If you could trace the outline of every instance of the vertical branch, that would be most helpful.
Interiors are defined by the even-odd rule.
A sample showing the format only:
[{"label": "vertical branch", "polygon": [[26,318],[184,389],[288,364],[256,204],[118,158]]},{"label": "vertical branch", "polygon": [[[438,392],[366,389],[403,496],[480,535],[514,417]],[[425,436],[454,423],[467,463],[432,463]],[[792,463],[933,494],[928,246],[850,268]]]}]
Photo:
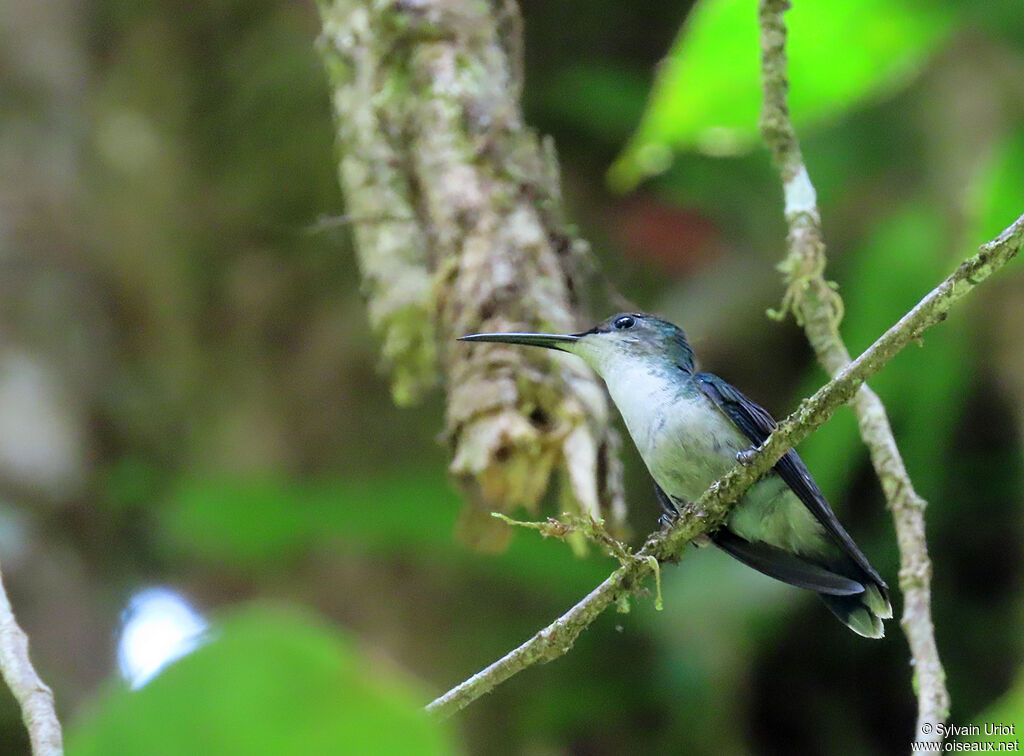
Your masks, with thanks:
[{"label": "vertical branch", "polygon": [[[826,258],[816,197],[788,111],[785,11],[789,8],[789,0],[759,0],[763,83],[762,134],[780,171],[784,191],[788,254],[780,266],[786,277],[787,289],[779,316],[791,311],[804,329],[821,365],[834,377],[850,362],[850,356],[837,330],[843,313],[842,300],[824,276]],[[902,460],[882,402],[874,392],[864,384],[852,400],[859,427],[894,520],[900,556],[899,585],[905,601],[901,624],[910,646],[918,700],[917,741],[941,741],[941,728],[936,726],[947,719],[950,700],[934,635],[931,608],[930,582],[932,569],[926,545],[924,511],[926,503],[914,488]]]},{"label": "vertical branch", "polygon": [[382,339],[398,400],[413,400],[442,372],[448,397],[446,438],[452,453],[450,471],[470,499],[462,520],[462,539],[482,549],[501,549],[509,528],[489,515],[522,506],[535,512],[556,471],[561,476],[562,508],[582,514],[610,517],[610,526],[622,526],[625,514],[616,452],[618,443],[604,391],[594,375],[581,364],[555,356],[491,345],[455,345],[454,337],[481,330],[578,330],[581,269],[589,260],[586,244],[563,223],[557,169],[551,147],[523,124],[518,99],[521,82],[520,20],[514,0],[498,2],[319,0],[324,29],[319,44],[331,87],[340,157],[340,182],[352,217],[398,216],[393,222],[355,225],[355,239],[373,326]]},{"label": "vertical branch", "polygon": [[29,733],[33,756],[59,756],[63,753],[61,727],[56,715],[52,691],[39,677],[29,658],[27,636],[17,623],[1,579],[0,581],[0,672],[21,708],[23,720]]}]

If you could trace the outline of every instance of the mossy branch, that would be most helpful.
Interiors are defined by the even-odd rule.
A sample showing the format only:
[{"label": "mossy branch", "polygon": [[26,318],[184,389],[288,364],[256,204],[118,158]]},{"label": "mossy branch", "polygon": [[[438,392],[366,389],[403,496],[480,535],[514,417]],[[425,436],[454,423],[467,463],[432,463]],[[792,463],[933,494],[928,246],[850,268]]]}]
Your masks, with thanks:
[{"label": "mossy branch", "polygon": [[468,499],[459,530],[463,541],[480,549],[501,550],[512,533],[507,525],[489,516],[493,510],[536,512],[554,474],[559,473],[563,508],[581,515],[606,518],[611,529],[622,530],[625,520],[617,433],[611,425],[609,404],[597,378],[583,365],[551,355],[488,345],[455,348],[454,337],[486,330],[576,330],[587,321],[579,300],[590,261],[588,247],[563,220],[557,165],[551,145],[524,124],[518,101],[521,77],[520,20],[515,2],[318,0],[324,29],[318,42],[334,105],[340,181],[348,213],[318,226],[345,224],[351,227],[372,329],[377,334],[397,403],[412,404],[443,377],[447,400],[445,440],[451,451],[450,472]]},{"label": "mossy branch", "polygon": [[427,705],[426,711],[441,717],[450,716],[504,681],[535,663],[550,661],[568,652],[581,632],[605,610],[621,598],[636,591],[653,572],[651,556],[658,562],[678,560],[684,546],[700,535],[720,526],[733,503],[789,450],[827,421],[837,408],[854,398],[865,381],[880,371],[905,346],[920,339],[926,329],[945,319],[951,306],[1016,255],[1024,242],[1024,215],[995,240],[981,247],[977,254],[969,258],[857,358],[849,364],[781,423],[770,437],[731,472],[709,487],[697,502],[687,505],[672,527],[651,535],[632,561],[620,567],[567,612],[511,652]]}]

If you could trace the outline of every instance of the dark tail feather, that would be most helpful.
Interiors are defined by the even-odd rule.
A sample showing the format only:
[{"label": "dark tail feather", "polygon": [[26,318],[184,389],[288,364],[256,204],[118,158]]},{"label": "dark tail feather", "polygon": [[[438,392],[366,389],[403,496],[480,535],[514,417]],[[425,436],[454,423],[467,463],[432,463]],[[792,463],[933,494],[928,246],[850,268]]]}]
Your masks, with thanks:
[{"label": "dark tail feather", "polygon": [[711,538],[718,547],[741,562],[773,578],[792,585],[816,591],[828,608],[846,625],[861,636],[879,639],[885,635],[882,620],[893,617],[885,583],[875,578],[851,559],[843,556],[825,567],[763,542],[749,542],[724,527],[711,534]]},{"label": "dark tail feather", "polygon": [[885,635],[882,619],[892,618],[892,611],[885,588],[875,583],[866,581],[866,589],[864,593],[844,596],[819,593],[820,597],[828,608],[845,624],[852,630],[862,636],[870,638],[881,638]]},{"label": "dark tail feather", "polygon": [[864,584],[807,561],[794,554],[764,542],[749,542],[724,527],[709,536],[716,545],[739,561],[768,576],[794,586],[813,590],[824,594],[841,595],[864,594]]}]

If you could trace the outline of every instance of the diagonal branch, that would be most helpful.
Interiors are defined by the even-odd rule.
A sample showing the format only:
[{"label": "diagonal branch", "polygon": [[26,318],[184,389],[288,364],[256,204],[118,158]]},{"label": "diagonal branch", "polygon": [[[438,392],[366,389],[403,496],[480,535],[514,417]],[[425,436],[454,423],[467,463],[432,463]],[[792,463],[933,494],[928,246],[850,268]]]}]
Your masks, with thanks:
[{"label": "diagonal branch", "polygon": [[21,708],[22,717],[29,734],[33,756],[59,756],[63,753],[61,727],[55,712],[53,694],[49,687],[40,679],[29,658],[28,651],[28,638],[16,621],[9,600],[0,581],[0,672]]},{"label": "diagonal branch", "polygon": [[655,569],[648,557],[654,556],[660,562],[678,558],[684,545],[699,535],[720,526],[732,505],[754,481],[769,471],[783,455],[827,421],[838,407],[854,398],[865,381],[880,371],[909,342],[918,340],[926,329],[945,319],[950,306],[1014,257],[1024,243],[1024,215],[1012,225],[962,264],[864,352],[797,408],[744,463],[715,483],[695,502],[687,506],[673,527],[653,534],[634,558],[619,568],[571,609],[514,650],[426,706],[426,711],[439,716],[450,716],[512,676],[535,663],[552,660],[568,652],[581,632],[615,601],[634,592]]},{"label": "diagonal branch", "polygon": [[[842,299],[824,278],[826,258],[815,191],[808,174],[788,109],[786,30],[783,14],[789,7],[789,0],[760,0],[759,13],[763,82],[762,133],[779,169],[784,190],[789,252],[780,266],[788,282],[780,317],[789,309],[803,327],[821,365],[834,376],[850,363],[850,355],[837,330],[843,311]],[[913,487],[895,440],[883,403],[868,386],[862,386],[852,401],[862,436],[893,516],[901,562],[899,585],[904,597],[904,611],[901,623],[910,648],[918,696],[917,741],[942,741],[942,727],[948,715],[950,699],[935,639],[930,604],[930,583],[932,568],[926,545],[924,511],[926,503]]]}]

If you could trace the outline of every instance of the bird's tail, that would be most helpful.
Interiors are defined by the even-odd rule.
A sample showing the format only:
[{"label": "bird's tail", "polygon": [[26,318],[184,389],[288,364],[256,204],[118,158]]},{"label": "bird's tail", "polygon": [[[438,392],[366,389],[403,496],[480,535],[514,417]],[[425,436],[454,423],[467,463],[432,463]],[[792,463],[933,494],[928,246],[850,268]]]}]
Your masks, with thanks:
[{"label": "bird's tail", "polygon": [[869,580],[864,580],[865,592],[849,595],[833,595],[821,593],[819,595],[828,608],[845,624],[852,630],[862,636],[870,638],[882,638],[884,634],[883,619],[888,619],[893,616],[890,602],[885,587]]}]

